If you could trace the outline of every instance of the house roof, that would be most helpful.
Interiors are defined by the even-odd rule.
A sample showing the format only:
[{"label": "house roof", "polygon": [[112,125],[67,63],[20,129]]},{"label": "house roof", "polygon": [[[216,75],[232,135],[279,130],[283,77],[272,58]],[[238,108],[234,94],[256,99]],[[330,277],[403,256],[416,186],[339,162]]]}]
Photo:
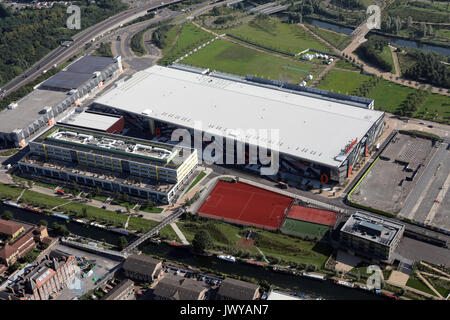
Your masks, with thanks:
[{"label": "house roof", "polygon": [[0,219],[0,234],[11,235],[15,234],[18,231],[23,227],[21,224],[11,221]]},{"label": "house roof", "polygon": [[219,296],[226,297],[235,300],[253,300],[255,293],[259,289],[259,285],[230,278],[225,278],[222,282],[219,288],[218,293]]},{"label": "house roof", "polygon": [[128,279],[122,281],[102,298],[102,300],[115,300],[120,294],[126,290],[131,286],[134,286],[134,282]]},{"label": "house roof", "polygon": [[123,265],[123,269],[127,271],[146,275],[148,276],[152,276],[157,268],[161,261],[148,256],[140,255],[130,255],[126,260]]},{"label": "house roof", "polygon": [[154,295],[168,299],[181,300],[199,300],[202,293],[206,292],[208,289],[197,282],[191,279],[181,278],[173,278],[166,276],[157,284],[154,291]]}]

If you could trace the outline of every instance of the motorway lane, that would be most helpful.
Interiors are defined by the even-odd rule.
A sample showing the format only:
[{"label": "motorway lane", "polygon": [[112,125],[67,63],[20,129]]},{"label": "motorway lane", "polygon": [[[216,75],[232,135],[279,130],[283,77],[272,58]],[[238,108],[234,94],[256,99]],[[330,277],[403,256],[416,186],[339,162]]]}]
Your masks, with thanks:
[{"label": "motorway lane", "polygon": [[[144,6],[137,8],[131,8],[105,20],[79,33],[73,37],[74,41],[68,48],[64,47],[55,49],[52,53],[38,62],[24,74],[26,75],[25,79],[21,76],[17,77],[4,86],[5,95],[10,93],[20,87],[35,79],[42,74],[43,69],[50,69],[55,64],[59,64],[67,60],[81,50],[86,42],[101,35],[111,28],[133,17],[138,14],[146,12],[151,9],[157,8],[163,5],[179,2],[181,0],[172,0],[164,3],[159,1],[154,0]],[[39,69],[35,68],[40,65]]]}]

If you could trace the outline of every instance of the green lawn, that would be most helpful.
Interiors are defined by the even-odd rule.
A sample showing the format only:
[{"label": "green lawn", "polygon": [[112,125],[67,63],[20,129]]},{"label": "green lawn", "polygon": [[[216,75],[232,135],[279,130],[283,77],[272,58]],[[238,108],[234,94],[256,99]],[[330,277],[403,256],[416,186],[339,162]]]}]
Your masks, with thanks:
[{"label": "green lawn", "polygon": [[274,18],[260,19],[256,18],[251,21],[229,29],[222,29],[217,32],[220,33],[227,33],[258,44],[274,49],[290,53],[295,54],[309,48],[325,51],[331,51],[331,49],[315,38],[304,29],[295,24],[289,24],[281,22],[279,19]]},{"label": "green lawn", "polygon": [[355,72],[346,71],[340,70],[330,70],[325,76],[318,84],[316,87],[322,89],[330,91],[344,94],[348,94],[352,91],[359,87],[364,81],[368,80],[370,76],[365,75]]},{"label": "green lawn", "polygon": [[413,288],[432,295],[436,295],[434,292],[419,279],[416,276],[412,275],[408,280],[406,284],[406,286]]},{"label": "green lawn", "polygon": [[23,189],[15,187],[3,184],[0,183],[0,194],[6,196],[11,196],[13,199],[14,200],[19,196]]},{"label": "green lawn", "polygon": [[143,211],[150,213],[153,213],[158,214],[156,213],[160,213],[164,210],[162,208],[154,207],[150,208],[141,208],[138,210]]},{"label": "green lawn", "polygon": [[283,224],[281,231],[284,233],[302,238],[307,237],[311,238],[322,239],[325,235],[331,228],[330,227],[312,223],[287,218]]},{"label": "green lawn", "polygon": [[394,112],[406,98],[409,94],[415,91],[415,89],[410,87],[404,86],[385,80],[381,80],[372,90],[368,96],[370,98],[375,99],[375,109],[390,112]]},{"label": "green lawn", "polygon": [[170,48],[176,37],[176,36],[180,29],[181,27],[182,29],[183,25],[174,25],[167,31],[166,36],[166,46],[162,49],[162,53],[163,55],[167,54],[168,49]]},{"label": "green lawn", "polygon": [[[437,120],[441,122],[450,123],[450,97],[442,95],[436,94],[430,94],[425,100],[421,107],[417,110],[416,114],[421,116],[422,118],[432,120]],[[435,112],[439,113],[437,117],[435,117]]]},{"label": "green lawn", "polygon": [[[192,221],[184,220],[177,223],[177,224],[186,237],[189,242],[191,242],[197,231],[203,228],[209,231],[213,239],[216,246],[220,246],[228,248],[243,249],[242,247],[237,247],[236,244],[243,236],[246,230],[250,230],[257,234],[257,239],[255,242],[265,255],[282,259],[286,261],[293,261],[298,263],[313,264],[322,267],[331,253],[332,249],[326,245],[320,244],[310,241],[306,241],[290,236],[251,227],[241,228],[237,226],[216,220],[212,220]],[[252,247],[248,248],[252,254],[258,254],[257,248]]]},{"label": "green lawn", "polygon": [[323,68],[323,66],[308,64],[283,58],[260,52],[227,41],[218,39],[206,47],[184,59],[181,63],[191,65],[243,76],[250,75],[293,83],[299,83],[310,73],[316,76]]},{"label": "green lawn", "polygon": [[202,172],[199,173],[199,174],[189,187],[186,192],[187,192],[195,186],[206,174],[206,173],[202,171]]},{"label": "green lawn", "polygon": [[345,59],[340,59],[340,60],[336,62],[335,67],[338,68],[350,70],[359,72],[361,70],[350,63],[344,60]]},{"label": "green lawn", "polygon": [[172,63],[173,61],[199,46],[215,37],[213,35],[195,26],[191,23],[185,23],[176,43],[169,51],[165,53],[164,58],[159,61],[158,63],[165,65]]},{"label": "green lawn", "polygon": [[343,50],[341,49],[343,49],[350,43],[351,39],[349,36],[343,33],[336,32],[326,29],[315,26],[310,25],[306,25],[312,32],[316,34],[320,37],[325,40],[336,48]]},{"label": "green lawn", "polygon": [[391,68],[390,72],[395,72],[394,64],[393,59],[392,52],[389,46],[385,46],[381,52],[379,53],[382,59],[388,63],[390,64]]}]

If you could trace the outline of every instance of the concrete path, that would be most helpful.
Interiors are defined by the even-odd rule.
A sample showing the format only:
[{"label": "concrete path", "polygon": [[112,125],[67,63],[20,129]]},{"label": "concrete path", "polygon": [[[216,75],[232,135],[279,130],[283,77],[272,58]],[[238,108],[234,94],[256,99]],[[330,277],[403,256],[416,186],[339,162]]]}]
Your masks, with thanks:
[{"label": "concrete path", "polygon": [[174,222],[170,224],[172,228],[180,239],[183,244],[185,245],[189,245],[189,243],[185,237],[184,235],[176,224],[175,222]]},{"label": "concrete path", "polygon": [[439,298],[444,299],[440,293],[428,282],[428,280],[423,277],[420,272],[417,272],[416,275],[425,283],[427,287],[435,293]]},{"label": "concrete path", "polygon": [[433,266],[430,265],[422,261],[419,262],[419,263],[439,273],[447,277],[450,277],[450,275],[445,272],[443,272],[443,271],[433,267]]}]

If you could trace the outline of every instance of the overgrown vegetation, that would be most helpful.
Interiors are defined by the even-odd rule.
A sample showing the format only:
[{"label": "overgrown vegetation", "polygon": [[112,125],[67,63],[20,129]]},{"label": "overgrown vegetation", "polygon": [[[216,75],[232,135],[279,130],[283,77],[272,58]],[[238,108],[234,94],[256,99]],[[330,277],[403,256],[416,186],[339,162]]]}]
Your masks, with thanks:
[{"label": "overgrown vegetation", "polygon": [[113,54],[111,48],[111,42],[103,42],[99,47],[92,55],[100,56],[105,57],[113,57]]},{"label": "overgrown vegetation", "polygon": [[360,57],[364,60],[374,64],[383,70],[389,72],[391,72],[393,68],[392,57],[388,60],[384,55],[383,57],[383,52],[386,48],[389,52],[391,54],[390,50],[388,46],[388,40],[384,38],[376,36],[371,36],[368,41],[364,42],[363,44],[358,47],[357,52]]},{"label": "overgrown vegetation", "polygon": [[[20,10],[14,11],[8,7],[6,9],[1,3],[0,18],[0,87],[25,71],[51,51],[59,46],[61,38],[69,38],[81,30],[70,29],[66,27],[66,22],[67,18],[66,7],[62,4],[56,2],[52,8],[42,9],[25,8]],[[72,4],[80,6],[82,19],[81,24],[82,30],[103,20],[125,9],[128,6],[124,4],[119,0],[99,0],[94,3],[87,0],[71,2]]]}]

